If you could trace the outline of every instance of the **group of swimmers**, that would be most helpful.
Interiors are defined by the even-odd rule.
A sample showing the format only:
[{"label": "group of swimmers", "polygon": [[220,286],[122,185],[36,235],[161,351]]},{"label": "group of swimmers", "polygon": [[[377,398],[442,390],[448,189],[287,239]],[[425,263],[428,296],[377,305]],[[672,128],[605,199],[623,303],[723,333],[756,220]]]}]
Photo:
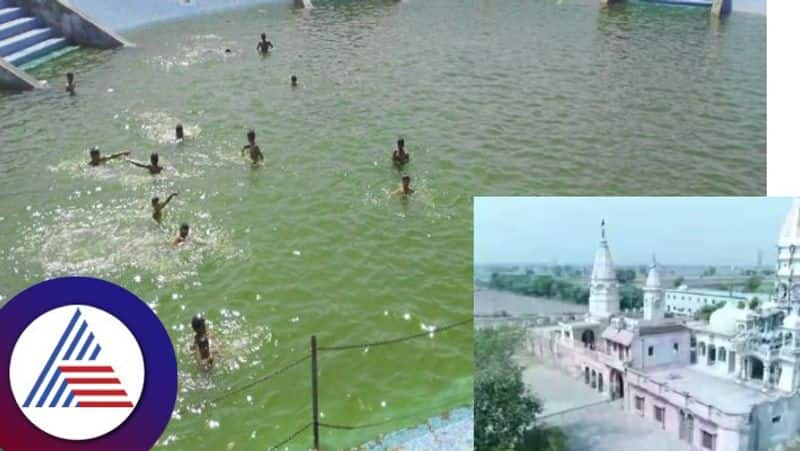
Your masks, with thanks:
[{"label": "group of swimmers", "polygon": [[[200,315],[196,315],[192,320],[192,327],[195,333],[192,349],[201,367],[209,370],[213,364],[215,351],[209,341],[211,334],[206,325],[205,319]],[[256,134],[254,130],[249,130],[246,135],[247,144],[242,147],[241,153],[243,157],[248,157],[254,165],[263,164],[265,159],[263,154],[256,141]],[[99,148],[95,146],[90,151],[89,165],[94,167],[102,165],[112,160],[130,156],[130,152],[126,151],[107,155],[103,155]],[[151,199],[152,217],[160,225],[166,207],[179,193],[171,193],[163,202],[157,195]],[[404,139],[400,138],[397,142],[397,148],[393,150],[391,158],[394,166],[401,171],[410,160],[410,154],[406,152]],[[135,166],[146,169],[152,175],[159,175],[164,168],[159,164],[159,153],[151,153],[149,164],[127,159],[124,160]],[[402,185],[396,190],[389,193],[390,196],[399,196],[406,199],[415,192],[411,187],[411,177],[405,174],[402,178]],[[173,248],[187,242],[189,233],[189,227],[188,223],[182,223],[177,236],[170,244]],[[267,55],[274,46],[271,41],[267,40],[266,34],[262,33],[256,48],[260,54]],[[71,95],[75,95],[77,85],[74,74],[70,71],[66,76],[68,80],[64,90]],[[178,124],[175,129],[175,139],[180,142],[184,139],[184,132],[182,124]],[[298,87],[298,78],[292,74],[291,79],[291,87]]]}]

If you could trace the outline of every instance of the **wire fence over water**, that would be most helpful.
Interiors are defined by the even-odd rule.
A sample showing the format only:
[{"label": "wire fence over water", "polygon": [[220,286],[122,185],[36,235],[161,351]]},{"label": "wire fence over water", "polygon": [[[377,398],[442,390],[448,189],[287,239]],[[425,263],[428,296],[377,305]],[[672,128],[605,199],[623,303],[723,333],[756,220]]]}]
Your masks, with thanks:
[{"label": "wire fence over water", "polygon": [[279,448],[292,442],[305,432],[311,429],[313,433],[313,449],[319,449],[319,428],[335,430],[355,430],[372,428],[394,422],[418,417],[424,413],[432,411],[429,407],[425,412],[417,412],[376,422],[352,425],[323,422],[319,421],[318,361],[317,357],[319,352],[336,352],[399,344],[421,338],[428,337],[473,323],[473,317],[439,327],[432,327],[425,332],[408,335],[391,339],[354,344],[348,344],[332,346],[317,346],[316,336],[312,336],[310,352],[265,375],[239,387],[234,388],[214,398],[212,402],[223,400],[259,384],[265,383],[310,360],[311,364],[311,372],[312,390],[311,403],[312,417],[311,421],[301,426],[292,433],[279,442],[269,447],[270,450]]}]

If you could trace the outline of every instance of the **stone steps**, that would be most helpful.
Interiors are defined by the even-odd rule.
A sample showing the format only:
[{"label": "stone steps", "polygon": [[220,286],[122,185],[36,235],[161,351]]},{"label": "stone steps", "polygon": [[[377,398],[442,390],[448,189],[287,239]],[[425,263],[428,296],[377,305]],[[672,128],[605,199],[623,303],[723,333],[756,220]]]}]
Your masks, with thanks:
[{"label": "stone steps", "polygon": [[31,16],[23,9],[14,5],[11,0],[0,0],[0,55],[6,62],[18,67],[25,65],[29,70],[31,62],[49,60],[48,55],[58,52],[68,46],[69,42],[55,30],[43,23],[37,18]]}]

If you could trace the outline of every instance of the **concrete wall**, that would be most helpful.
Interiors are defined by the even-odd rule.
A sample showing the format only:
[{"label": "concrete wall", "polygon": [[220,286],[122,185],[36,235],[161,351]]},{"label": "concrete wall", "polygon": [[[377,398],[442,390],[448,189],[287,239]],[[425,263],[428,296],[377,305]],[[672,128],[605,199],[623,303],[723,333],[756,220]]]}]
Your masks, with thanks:
[{"label": "concrete wall", "polygon": [[100,25],[88,15],[73,6],[67,5],[61,0],[14,0],[17,5],[25,9],[53,28],[57,30],[71,41],[84,46],[100,48],[112,48],[125,45],[125,41],[110,29],[106,29]]},{"label": "concrete wall", "polygon": [[100,23],[118,32],[131,30],[155,22],[179,19],[201,14],[233,8],[269,3],[285,4],[289,5],[293,4],[293,0],[63,0],[78,7],[93,17]]},{"label": "concrete wall", "polygon": [[753,13],[757,14],[766,15],[766,0],[733,0],[733,8],[734,12],[740,12]]},{"label": "concrete wall", "polygon": [[[677,332],[642,336],[638,337],[632,346],[634,350],[634,367],[639,368],[646,368],[672,364],[679,364],[688,365],[690,362],[690,335],[688,331]],[[653,346],[653,356],[648,355],[648,348]],[[677,342],[679,351],[675,352],[673,346]]]},{"label": "concrete wall", "polygon": [[42,86],[36,80],[29,76],[24,72],[16,68],[12,65],[8,63],[2,58],[0,58],[0,87],[16,90],[25,90],[38,88]]}]

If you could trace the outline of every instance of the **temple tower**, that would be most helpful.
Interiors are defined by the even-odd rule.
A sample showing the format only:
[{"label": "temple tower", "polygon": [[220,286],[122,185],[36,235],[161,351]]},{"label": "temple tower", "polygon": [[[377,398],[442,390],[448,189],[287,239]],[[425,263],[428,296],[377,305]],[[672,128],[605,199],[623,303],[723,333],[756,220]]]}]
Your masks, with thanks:
[{"label": "temple tower", "polygon": [[778,260],[777,258],[775,297],[776,301],[783,306],[797,313],[800,306],[800,273],[800,201],[795,200],[790,210],[787,214],[779,236],[777,247]]},{"label": "temple tower", "polygon": [[643,288],[644,320],[660,320],[664,318],[664,312],[663,291],[661,287],[660,277],[658,271],[655,256],[653,256],[653,261],[649,271],[645,285]]},{"label": "temple tower", "polygon": [[794,200],[792,207],[787,214],[780,232],[777,245],[778,255],[776,273],[776,290],[775,294],[777,302],[788,310],[788,315],[784,318],[781,330],[785,338],[781,351],[781,371],[778,385],[779,389],[788,392],[793,392],[800,387],[800,276],[800,231],[800,201]]},{"label": "temple tower", "polygon": [[602,317],[608,317],[619,312],[620,303],[619,298],[617,277],[613,262],[606,238],[605,221],[601,221],[601,239],[600,246],[596,252],[590,284],[589,311],[591,316]]}]

